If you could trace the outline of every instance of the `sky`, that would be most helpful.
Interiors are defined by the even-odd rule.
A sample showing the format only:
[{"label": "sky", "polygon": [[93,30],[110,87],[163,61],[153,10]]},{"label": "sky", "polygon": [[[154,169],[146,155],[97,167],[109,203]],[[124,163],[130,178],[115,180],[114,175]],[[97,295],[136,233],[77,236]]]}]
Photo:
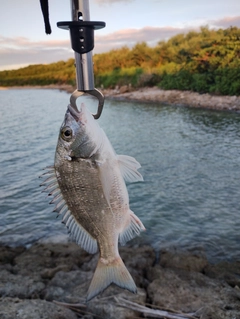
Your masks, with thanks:
[{"label": "sky", "polygon": [[[91,21],[104,21],[107,25],[103,29],[95,31],[95,45],[93,53],[100,53],[125,46],[132,47],[138,42],[146,41],[151,46],[156,45],[159,41],[166,40],[179,33],[186,33],[190,30],[198,30],[202,25],[217,29],[232,26],[240,27],[240,0],[139,0],[89,0],[90,15]],[[39,0],[1,0],[0,19],[0,70],[14,69],[33,64],[45,64],[73,58],[74,54],[71,48],[69,31],[60,29],[55,25],[59,21],[71,21],[71,0],[49,0],[49,11],[52,34],[46,36]]]}]

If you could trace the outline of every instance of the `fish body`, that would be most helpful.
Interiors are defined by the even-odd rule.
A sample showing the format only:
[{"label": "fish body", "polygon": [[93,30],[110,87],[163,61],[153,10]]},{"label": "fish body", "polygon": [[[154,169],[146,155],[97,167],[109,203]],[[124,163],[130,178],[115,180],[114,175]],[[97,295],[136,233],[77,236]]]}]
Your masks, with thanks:
[{"label": "fish body", "polygon": [[78,244],[89,253],[96,253],[99,248],[100,256],[96,269],[87,294],[87,300],[92,299],[112,283],[136,293],[136,286],[131,276],[125,266],[118,252],[118,242],[124,244],[145,229],[141,221],[129,208],[129,199],[125,181],[132,182],[144,180],[137,170],[141,166],[133,157],[116,154],[107,137],[86,107],[82,103],[80,112],[69,105],[60,131],[56,149],[54,166],[49,168],[45,174],[50,175],[44,183],[49,194],[54,196],[51,203],[56,203],[55,211],[63,216],[63,221],[66,225]]}]

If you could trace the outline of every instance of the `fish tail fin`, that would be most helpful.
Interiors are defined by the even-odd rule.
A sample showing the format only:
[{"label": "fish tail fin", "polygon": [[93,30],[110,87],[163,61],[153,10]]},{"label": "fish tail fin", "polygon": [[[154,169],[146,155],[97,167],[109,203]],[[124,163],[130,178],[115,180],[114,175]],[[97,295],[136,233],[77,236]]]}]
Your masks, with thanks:
[{"label": "fish tail fin", "polygon": [[123,262],[120,255],[111,262],[109,262],[100,258],[98,262],[97,267],[88,290],[87,297],[87,301],[89,301],[108,287],[112,283],[113,283],[122,288],[129,290],[130,292],[137,293],[137,289],[135,284],[131,276]]}]

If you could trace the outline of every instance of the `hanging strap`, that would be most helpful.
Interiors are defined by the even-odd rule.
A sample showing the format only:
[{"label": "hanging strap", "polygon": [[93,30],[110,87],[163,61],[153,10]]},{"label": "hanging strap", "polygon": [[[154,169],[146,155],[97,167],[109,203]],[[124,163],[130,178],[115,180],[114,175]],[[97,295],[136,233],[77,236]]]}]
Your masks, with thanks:
[{"label": "hanging strap", "polygon": [[48,0],[40,0],[40,3],[43,16],[45,25],[45,30],[46,34],[51,34],[51,28],[49,19],[49,15]]}]

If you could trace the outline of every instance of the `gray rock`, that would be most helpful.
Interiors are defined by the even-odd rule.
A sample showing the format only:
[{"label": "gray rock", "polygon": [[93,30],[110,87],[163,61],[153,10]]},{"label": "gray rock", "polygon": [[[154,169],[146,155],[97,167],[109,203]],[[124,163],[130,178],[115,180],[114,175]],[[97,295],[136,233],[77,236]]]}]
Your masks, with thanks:
[{"label": "gray rock", "polygon": [[149,246],[142,246],[137,248],[127,247],[121,247],[120,250],[120,254],[125,264],[132,276],[135,281],[137,286],[141,287],[145,287],[149,283],[147,282],[146,281],[146,274],[148,269],[152,267],[155,261],[156,257],[156,256],[155,252],[153,248]]},{"label": "gray rock", "polygon": [[[121,307],[117,300],[123,298],[138,303],[151,303],[163,309],[169,308],[181,312],[196,312],[200,319],[213,319],[217,318],[224,319],[240,319],[240,292],[239,285],[240,271],[239,262],[232,263],[224,262],[214,265],[209,265],[203,253],[195,250],[186,252],[175,250],[161,250],[159,262],[156,263],[154,250],[148,246],[141,247],[126,247],[120,248],[120,255],[133,277],[138,287],[139,293],[135,295],[116,286],[112,285],[87,305],[87,313],[83,314],[83,318],[90,319],[99,317],[104,318],[130,318],[142,315],[125,308]],[[97,265],[98,255],[93,256],[86,253],[73,243],[62,244],[35,244],[28,249],[19,248],[19,249],[0,248],[3,254],[0,258],[0,309],[0,318],[7,319],[13,318],[28,319],[42,319],[49,318],[53,319],[76,318],[75,313],[49,301],[55,300],[72,304],[83,303],[94,271]],[[14,297],[22,298],[26,300],[20,300]]]},{"label": "gray rock", "polygon": [[87,272],[79,270],[74,271],[64,272],[62,271],[58,272],[48,284],[44,292],[44,299],[51,301],[52,300],[63,301],[69,303],[76,303],[80,302],[84,298],[86,298],[86,293],[92,277],[92,272]]},{"label": "gray rock", "polygon": [[77,315],[70,310],[50,302],[43,300],[38,299],[34,300],[22,300],[15,298],[14,299],[10,298],[0,299],[0,318],[3,319],[78,319]]},{"label": "gray rock", "polygon": [[47,268],[42,270],[44,271],[41,271],[41,278],[44,279],[50,280],[51,279],[55,276],[55,274],[61,271],[67,272],[71,270],[71,269],[75,267],[70,267],[67,265],[60,265],[54,268]]},{"label": "gray rock", "polygon": [[239,287],[240,289],[240,262],[234,262],[230,263],[226,261],[223,261],[215,265],[210,265],[210,264],[205,268],[204,273],[211,278],[214,278],[223,280],[227,282],[230,286],[235,287]]},{"label": "gray rock", "polygon": [[105,96],[109,96],[115,99],[124,99],[144,101],[148,101],[164,103],[175,105],[188,106],[190,107],[201,108],[225,110],[231,110],[234,106],[234,110],[240,110],[240,97],[222,96],[215,96],[208,94],[201,94],[194,92],[189,91],[167,90],[162,90],[156,87],[148,88],[150,87],[146,87],[133,91],[132,90],[129,92],[124,90],[120,94],[119,90],[104,90]]},{"label": "gray rock", "polygon": [[91,259],[90,260],[86,260],[81,267],[81,270],[88,271],[93,271],[91,272],[95,271],[95,267],[96,268],[99,257],[99,256],[98,252],[97,254],[93,255]]},{"label": "gray rock", "polygon": [[172,250],[161,250],[160,253],[160,265],[165,268],[177,268],[187,270],[189,271],[204,272],[204,269],[207,267],[208,263],[207,259],[205,255],[202,251],[196,251],[192,253],[188,251],[181,251],[174,249],[170,249]]},{"label": "gray rock", "polygon": [[239,312],[240,308],[240,292],[236,289],[232,288],[225,282],[218,280],[214,280],[198,272],[190,272],[179,269],[167,269],[160,266],[156,265],[149,275],[153,280],[147,289],[151,303],[160,307],[165,308],[173,309],[179,312],[181,311],[186,312],[195,312],[200,309],[204,310],[207,307],[212,310],[213,314],[215,308],[219,309],[223,309],[227,306],[231,307],[232,311]]},{"label": "gray rock", "polygon": [[43,282],[36,280],[30,276],[15,275],[10,273],[6,270],[2,270],[1,272],[0,270],[0,296],[5,297],[7,296],[12,297],[18,297],[23,299],[26,298],[38,298],[41,294],[42,290],[45,288],[45,284]]},{"label": "gray rock", "polygon": [[0,263],[3,264],[12,264],[14,260],[14,258],[26,250],[27,249],[21,246],[17,247],[13,248],[15,247],[4,246],[0,246]]},{"label": "gray rock", "polygon": [[80,247],[73,243],[61,244],[52,244],[36,244],[31,247],[20,255],[15,258],[14,263],[15,263],[14,270],[15,272],[23,275],[27,275],[31,272],[43,277],[44,279],[53,277],[56,272],[61,269],[62,270],[69,271],[73,269],[79,269],[83,263],[88,261],[93,257],[82,250]]},{"label": "gray rock", "polygon": [[206,306],[200,309],[196,312],[196,316],[197,316],[201,319],[240,319],[240,312],[235,310],[231,309],[231,306],[227,306],[227,304],[224,309],[219,308],[218,306],[212,305],[210,306]]},{"label": "gray rock", "polygon": [[99,296],[88,303],[87,307],[87,311],[94,314],[94,315],[103,319],[120,319],[133,318],[138,316],[140,314],[132,310],[119,306],[117,299],[120,298],[126,299],[137,303],[141,303],[141,304],[146,302],[146,291],[142,289],[138,289],[138,293],[135,295],[127,291],[124,291],[116,286],[112,285],[103,293]]}]

